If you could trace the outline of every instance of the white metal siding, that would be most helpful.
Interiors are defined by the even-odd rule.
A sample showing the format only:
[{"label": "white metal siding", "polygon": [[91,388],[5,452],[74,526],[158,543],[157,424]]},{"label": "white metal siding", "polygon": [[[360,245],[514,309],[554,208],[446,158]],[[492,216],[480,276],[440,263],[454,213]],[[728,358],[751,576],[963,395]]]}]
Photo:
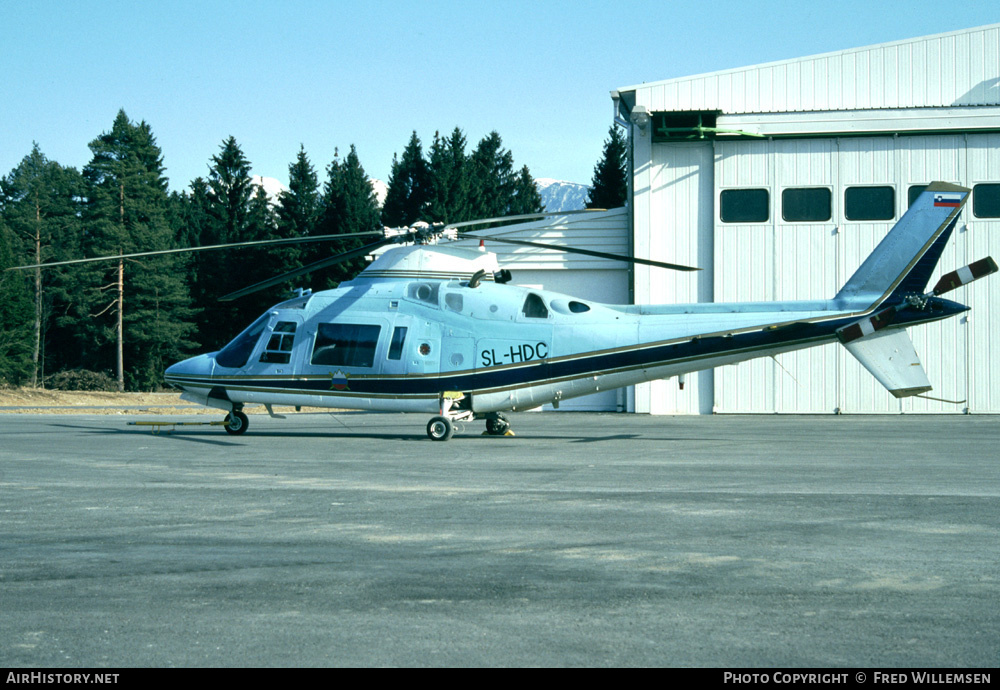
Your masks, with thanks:
[{"label": "white metal siding", "polygon": [[[636,232],[635,256],[704,268],[699,272],[681,272],[636,265],[634,269],[635,303],[686,303],[712,300],[712,145],[708,142],[649,147],[648,137],[642,137],[638,145],[652,157],[652,163],[636,176],[635,218]],[[634,411],[659,414],[711,412],[713,394],[712,371],[688,375],[682,391],[677,381],[656,381],[635,387]]]},{"label": "white metal siding", "polygon": [[755,66],[622,88],[622,92],[635,91],[637,104],[654,111],[718,110],[727,113],[745,113],[896,108],[963,105],[1000,105],[1000,86],[997,81],[1000,64],[1000,24],[944,34]]},{"label": "white metal siding", "polygon": [[[761,141],[715,143],[715,201],[724,188],[766,187],[771,193],[771,218],[767,223],[721,224],[715,212],[715,301],[822,299],[832,297],[891,228],[896,221],[847,221],[843,209],[844,189],[855,185],[889,185],[895,188],[896,220],[905,212],[909,187],[939,179],[970,186],[980,182],[1000,182],[1000,134]],[[896,400],[841,346],[831,345],[719,369],[716,373],[716,412],[872,413],[925,412],[1000,412],[1000,280],[993,276],[947,296],[972,307],[970,314],[910,329],[912,340],[935,389],[930,395],[954,401],[969,401],[961,405],[916,398]],[[989,255],[1000,258],[1000,219],[975,219],[969,202],[930,282],[932,286],[941,274]],[[833,216],[828,223],[787,223],[781,217],[780,198],[785,187],[819,186],[832,188]]]}]

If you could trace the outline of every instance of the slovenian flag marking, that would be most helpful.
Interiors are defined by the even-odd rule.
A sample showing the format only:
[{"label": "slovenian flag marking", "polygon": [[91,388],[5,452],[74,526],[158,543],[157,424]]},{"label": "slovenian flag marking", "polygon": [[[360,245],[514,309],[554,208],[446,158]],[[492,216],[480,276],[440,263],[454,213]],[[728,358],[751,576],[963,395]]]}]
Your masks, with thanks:
[{"label": "slovenian flag marking", "polygon": [[959,206],[964,195],[960,193],[934,193],[934,207],[950,207],[954,208]]}]

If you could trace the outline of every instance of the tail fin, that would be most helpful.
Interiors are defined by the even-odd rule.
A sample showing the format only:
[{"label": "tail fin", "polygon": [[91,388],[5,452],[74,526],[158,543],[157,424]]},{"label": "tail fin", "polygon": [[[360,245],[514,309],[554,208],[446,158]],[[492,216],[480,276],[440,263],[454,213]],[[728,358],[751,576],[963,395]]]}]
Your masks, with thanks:
[{"label": "tail fin", "polygon": [[968,198],[970,189],[943,182],[932,182],[924,191],[836,295],[835,300],[868,306],[877,305],[898,292],[915,292],[922,293],[942,253],[958,215]]}]

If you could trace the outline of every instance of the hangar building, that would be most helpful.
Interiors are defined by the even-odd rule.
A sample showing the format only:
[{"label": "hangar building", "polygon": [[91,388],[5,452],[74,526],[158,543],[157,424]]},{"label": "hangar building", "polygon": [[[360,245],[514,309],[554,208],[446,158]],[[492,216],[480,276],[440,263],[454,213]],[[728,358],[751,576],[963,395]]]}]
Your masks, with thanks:
[{"label": "hangar building", "polygon": [[[703,267],[696,275],[552,252],[491,246],[518,284],[543,287],[606,303],[670,303],[824,299],[832,297],[928,183],[939,180],[972,187],[972,194],[930,285],[942,274],[989,255],[1000,261],[1000,24],[743,68],[619,88],[612,92],[616,122],[628,131],[630,205],[603,214],[508,226],[500,234]],[[893,397],[840,345],[834,344],[688,375],[683,390],[674,379],[562,402],[561,409],[621,410],[657,414],[747,413],[1000,413],[1000,275],[961,288],[948,296],[973,308],[963,316],[910,329],[910,335],[934,389],[929,395],[949,401]]]},{"label": "hangar building", "polygon": [[[931,283],[941,274],[990,255],[1000,260],[1000,24],[886,44],[622,88],[612,92],[617,121],[628,129],[632,153],[630,169],[632,249],[636,256],[703,267],[697,276],[638,266],[631,269],[632,300],[637,303],[822,299],[832,297],[929,182],[942,179],[974,190]],[[691,375],[682,391],[674,380],[638,385],[629,397],[630,410],[657,414],[698,413],[855,413],[942,412],[1000,413],[1000,278],[994,276],[961,289],[951,297],[972,307],[966,315],[909,330],[937,397],[963,403],[892,397],[843,347],[833,344]]]}]

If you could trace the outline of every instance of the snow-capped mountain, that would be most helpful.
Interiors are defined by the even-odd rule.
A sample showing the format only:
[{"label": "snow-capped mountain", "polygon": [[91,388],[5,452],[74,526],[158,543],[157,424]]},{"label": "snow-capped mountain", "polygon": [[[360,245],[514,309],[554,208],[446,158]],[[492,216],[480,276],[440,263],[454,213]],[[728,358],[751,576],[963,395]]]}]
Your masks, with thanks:
[{"label": "snow-capped mountain", "polygon": [[370,182],[375,193],[378,204],[381,208],[384,204],[387,192],[387,184],[381,180],[374,178],[370,178]]},{"label": "snow-capped mountain", "polygon": [[[548,178],[537,178],[535,183],[542,200],[543,206],[546,211],[561,211],[580,210],[585,208],[588,195],[590,189],[587,185]],[[278,203],[280,193],[289,189],[276,178],[253,175],[252,184],[256,186],[262,186],[273,206]],[[387,184],[381,180],[372,178],[370,181],[380,206],[384,203],[387,190]]]},{"label": "snow-capped mountain", "polygon": [[271,177],[264,177],[254,174],[251,178],[251,184],[258,187],[263,187],[271,206],[278,204],[280,193],[288,189],[283,183],[276,179]]},{"label": "snow-capped mountain", "polygon": [[[255,175],[250,178],[254,186],[262,186],[272,206],[278,203],[280,193],[289,189],[283,183],[274,178]],[[374,191],[379,205],[381,206],[384,202],[387,190],[387,186],[385,182],[372,178],[370,182]]]},{"label": "snow-capped mountain", "polygon": [[562,211],[581,210],[585,208],[587,199],[590,189],[587,185],[548,178],[536,178],[535,183],[542,200],[543,206],[546,211]]}]

